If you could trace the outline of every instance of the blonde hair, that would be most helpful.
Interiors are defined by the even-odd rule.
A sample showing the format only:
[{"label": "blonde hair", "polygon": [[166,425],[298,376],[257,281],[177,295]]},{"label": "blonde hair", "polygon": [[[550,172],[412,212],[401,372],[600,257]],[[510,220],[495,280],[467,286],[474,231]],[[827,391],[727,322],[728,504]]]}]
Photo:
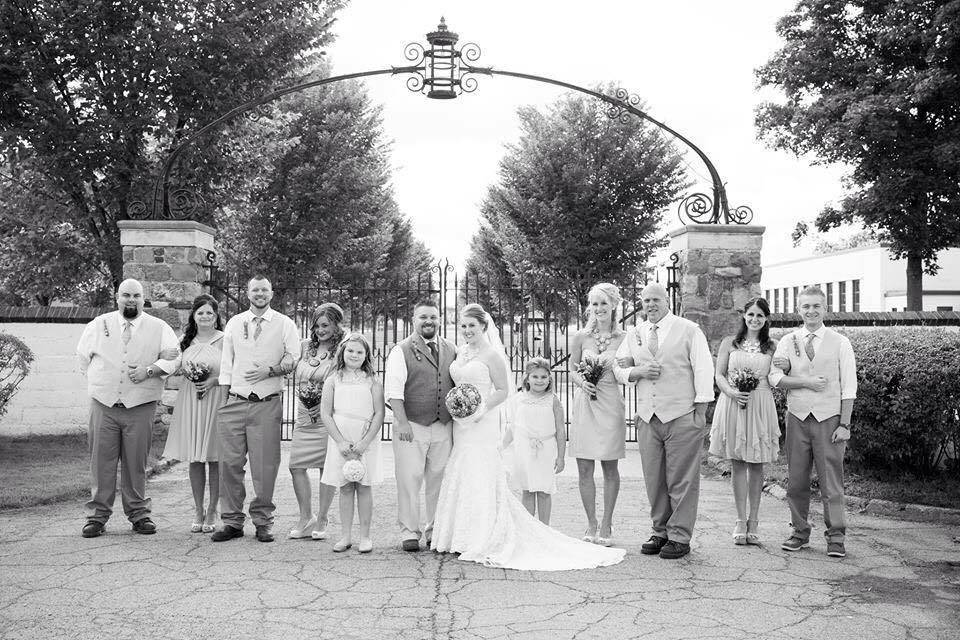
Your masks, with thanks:
[{"label": "blonde hair", "polygon": [[587,295],[588,302],[586,314],[587,316],[587,322],[585,328],[588,333],[593,331],[597,326],[597,320],[593,313],[589,304],[589,298],[594,295],[599,295],[606,298],[611,307],[611,330],[616,332],[619,312],[623,299],[617,286],[611,283],[602,282],[592,286]]},{"label": "blonde hair", "polygon": [[486,330],[488,327],[487,313],[481,305],[476,303],[472,303],[464,306],[462,313],[463,316],[475,319]]},{"label": "blonde hair", "polygon": [[[542,357],[533,357],[524,365],[524,372],[521,381],[521,387],[526,391],[530,390],[529,378],[533,371],[540,369],[546,370],[550,375],[551,367],[549,361]],[[553,390],[553,379],[551,374],[546,391],[549,392]]]}]

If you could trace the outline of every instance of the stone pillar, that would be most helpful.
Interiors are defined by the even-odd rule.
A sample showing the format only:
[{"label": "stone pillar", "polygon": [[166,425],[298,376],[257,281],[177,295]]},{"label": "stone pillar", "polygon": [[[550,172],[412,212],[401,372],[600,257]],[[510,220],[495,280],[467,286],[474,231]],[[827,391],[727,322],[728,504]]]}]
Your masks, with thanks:
[{"label": "stone pillar", "polygon": [[670,249],[678,254],[678,280],[680,285],[681,315],[700,324],[715,355],[722,337],[735,334],[739,326],[741,309],[749,298],[761,295],[760,282],[761,271],[760,254],[765,227],[748,225],[709,225],[691,224],[670,233]]},{"label": "stone pillar", "polygon": [[[210,277],[207,255],[214,250],[215,229],[195,221],[137,221],[118,221],[124,263],[123,278],[134,278],[143,284],[148,314],[165,320],[179,337],[187,321],[193,301],[204,290],[203,285]],[[170,376],[167,380],[167,387],[158,409],[158,419],[168,425],[179,382],[179,377]]]}]

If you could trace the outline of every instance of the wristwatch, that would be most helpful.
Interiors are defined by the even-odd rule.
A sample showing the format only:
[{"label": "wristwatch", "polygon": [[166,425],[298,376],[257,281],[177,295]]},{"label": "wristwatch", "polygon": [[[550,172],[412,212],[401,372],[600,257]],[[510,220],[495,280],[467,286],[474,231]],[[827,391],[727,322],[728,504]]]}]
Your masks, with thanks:
[{"label": "wristwatch", "polygon": [[155,368],[151,365],[146,368],[146,377],[149,378],[153,377],[154,369]]}]

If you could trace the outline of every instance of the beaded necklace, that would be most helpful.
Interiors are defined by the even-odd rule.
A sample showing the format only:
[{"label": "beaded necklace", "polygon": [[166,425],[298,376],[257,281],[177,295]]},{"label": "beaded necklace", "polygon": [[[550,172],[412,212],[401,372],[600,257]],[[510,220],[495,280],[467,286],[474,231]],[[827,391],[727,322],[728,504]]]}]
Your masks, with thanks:
[{"label": "beaded necklace", "polygon": [[740,350],[749,353],[762,353],[763,350],[759,341],[760,340],[748,341],[746,339],[741,342],[740,346]]},{"label": "beaded necklace", "polygon": [[591,335],[596,345],[598,354],[601,354],[607,350],[614,336],[613,331],[602,338],[598,328],[594,328],[591,333]]}]

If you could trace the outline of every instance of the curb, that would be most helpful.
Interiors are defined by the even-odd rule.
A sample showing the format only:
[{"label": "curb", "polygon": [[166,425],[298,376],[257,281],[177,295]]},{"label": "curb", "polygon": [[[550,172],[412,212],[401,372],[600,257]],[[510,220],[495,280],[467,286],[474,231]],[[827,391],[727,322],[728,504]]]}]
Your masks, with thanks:
[{"label": "curb", "polygon": [[[879,499],[872,499],[847,495],[844,502],[848,508],[859,513],[877,516],[882,516],[905,520],[953,525],[960,525],[960,509],[945,508],[911,503],[902,503]],[[708,454],[706,458],[707,464],[722,475],[730,475],[730,464],[727,460]],[[780,500],[786,500],[786,490],[778,484],[771,483],[765,485],[763,491],[768,494]]]}]

